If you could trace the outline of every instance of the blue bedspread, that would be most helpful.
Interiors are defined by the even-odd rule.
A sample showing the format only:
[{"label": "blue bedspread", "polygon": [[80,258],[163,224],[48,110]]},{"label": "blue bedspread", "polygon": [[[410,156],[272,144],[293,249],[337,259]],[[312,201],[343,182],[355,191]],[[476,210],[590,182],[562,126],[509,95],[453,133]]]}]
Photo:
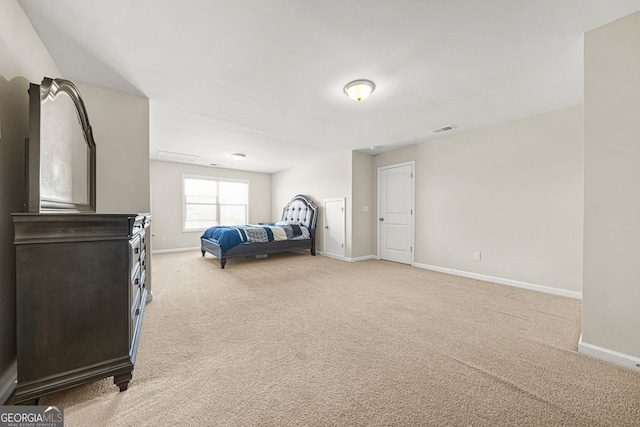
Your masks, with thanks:
[{"label": "blue bedspread", "polygon": [[257,226],[253,225],[233,226],[218,226],[212,227],[206,230],[200,238],[210,240],[219,245],[223,252],[239,244],[250,242],[263,243],[278,240],[285,240],[297,238],[306,235],[303,231],[304,227],[299,225],[292,224],[290,225],[275,225]]}]

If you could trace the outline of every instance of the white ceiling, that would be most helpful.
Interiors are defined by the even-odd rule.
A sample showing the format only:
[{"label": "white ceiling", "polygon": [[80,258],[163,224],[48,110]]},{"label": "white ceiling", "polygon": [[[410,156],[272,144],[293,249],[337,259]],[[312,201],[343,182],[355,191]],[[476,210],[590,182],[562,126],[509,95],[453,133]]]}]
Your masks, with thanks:
[{"label": "white ceiling", "polygon": [[[639,10],[640,0],[315,0],[108,0],[18,0],[65,77],[148,97],[150,101],[150,158],[155,159],[160,151],[197,155],[192,163],[271,173],[343,150],[362,150],[372,154],[583,102],[583,32]],[[347,82],[362,78],[373,80],[378,86],[370,98],[358,104],[341,92]],[[431,130],[451,123],[457,129],[437,135]],[[246,154],[245,161],[236,164],[229,155],[238,152]]]}]

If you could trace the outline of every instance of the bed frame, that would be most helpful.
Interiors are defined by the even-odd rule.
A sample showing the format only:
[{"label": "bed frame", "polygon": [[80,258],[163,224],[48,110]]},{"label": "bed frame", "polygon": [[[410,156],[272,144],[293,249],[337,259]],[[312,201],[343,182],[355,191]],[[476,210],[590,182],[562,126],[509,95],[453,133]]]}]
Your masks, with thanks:
[{"label": "bed frame", "polygon": [[281,221],[297,221],[308,228],[310,232],[310,238],[306,239],[274,241],[262,243],[245,243],[232,247],[226,251],[222,251],[219,245],[209,240],[201,238],[201,249],[203,258],[207,252],[220,259],[221,269],[224,269],[228,258],[245,257],[275,253],[294,251],[311,250],[311,255],[316,256],[315,245],[315,232],[317,220],[318,208],[311,199],[303,195],[297,195],[284,207]]}]

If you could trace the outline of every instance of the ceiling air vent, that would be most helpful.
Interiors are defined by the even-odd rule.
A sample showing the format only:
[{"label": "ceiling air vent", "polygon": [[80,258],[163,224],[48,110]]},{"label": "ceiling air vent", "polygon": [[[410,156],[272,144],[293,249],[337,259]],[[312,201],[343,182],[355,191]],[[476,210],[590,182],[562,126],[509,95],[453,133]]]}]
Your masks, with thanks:
[{"label": "ceiling air vent", "polygon": [[158,151],[158,158],[162,158],[174,160],[185,161],[194,161],[200,156],[196,155],[188,154],[171,152],[163,151]]},{"label": "ceiling air vent", "polygon": [[451,125],[447,125],[440,128],[434,129],[431,132],[438,133],[449,131],[455,129],[455,126]]}]

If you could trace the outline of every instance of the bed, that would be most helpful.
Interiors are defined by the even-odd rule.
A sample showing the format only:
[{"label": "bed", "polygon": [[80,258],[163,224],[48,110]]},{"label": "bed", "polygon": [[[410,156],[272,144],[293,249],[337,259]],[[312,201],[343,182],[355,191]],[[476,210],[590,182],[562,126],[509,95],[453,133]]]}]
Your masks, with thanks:
[{"label": "bed", "polygon": [[[283,252],[310,250],[311,255],[315,256],[315,232],[317,220],[318,208],[311,199],[303,195],[296,195],[283,209],[281,221],[274,224],[261,224],[257,226],[222,227],[213,227],[205,231],[201,237],[201,250],[203,258],[207,252],[220,259],[220,267],[224,269],[228,258],[259,256]],[[252,233],[258,235],[268,235],[269,241],[247,241]],[[286,240],[275,240],[274,235],[281,238],[283,232],[289,237],[294,237]]]}]

